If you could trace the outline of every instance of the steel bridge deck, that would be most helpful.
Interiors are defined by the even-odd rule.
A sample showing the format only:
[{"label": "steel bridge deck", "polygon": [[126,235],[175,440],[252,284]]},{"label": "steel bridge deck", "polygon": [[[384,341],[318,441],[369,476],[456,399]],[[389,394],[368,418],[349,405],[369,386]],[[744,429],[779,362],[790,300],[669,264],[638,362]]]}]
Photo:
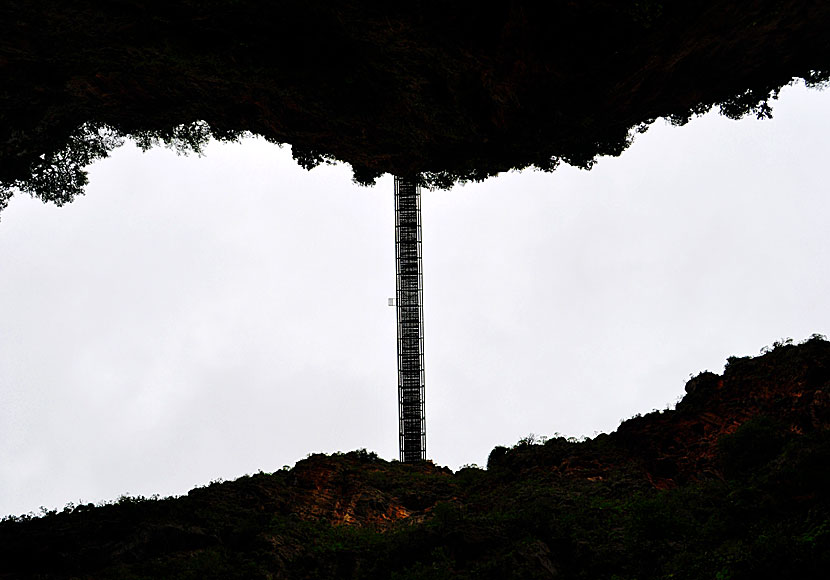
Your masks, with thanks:
[{"label": "steel bridge deck", "polygon": [[400,459],[403,463],[426,460],[425,396],[423,302],[420,189],[415,179],[395,177],[396,302],[397,326],[399,438]]}]

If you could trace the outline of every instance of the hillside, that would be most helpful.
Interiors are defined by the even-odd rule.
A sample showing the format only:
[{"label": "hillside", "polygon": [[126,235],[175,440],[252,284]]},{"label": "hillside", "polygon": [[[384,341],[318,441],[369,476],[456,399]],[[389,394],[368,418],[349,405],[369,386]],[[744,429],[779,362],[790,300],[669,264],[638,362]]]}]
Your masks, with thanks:
[{"label": "hillside", "polygon": [[779,343],[760,357],[729,358],[723,376],[705,372],[691,379],[677,408],[628,419],[614,432],[583,441],[527,438],[511,448],[497,447],[491,452],[487,468],[468,467],[455,472],[434,465],[388,462],[365,450],[333,455],[312,455],[289,470],[258,474],[194,489],[184,497],[159,499],[125,497],[112,504],[71,506],[39,517],[6,518],[0,525],[0,578],[121,578],[593,578],[824,578],[830,557],[830,342],[817,336],[798,345]]},{"label": "hillside", "polygon": [[208,138],[233,139],[246,132],[291,145],[295,158],[304,168],[335,160],[351,163],[356,181],[369,184],[382,173],[419,174],[426,184],[441,186],[530,166],[552,171],[561,162],[590,169],[598,156],[619,154],[658,117],[680,124],[714,107],[732,119],[748,114],[767,118],[779,89],[799,77],[811,85],[826,85],[830,68],[830,4],[814,0],[688,0],[663,3],[657,0],[508,2],[487,11],[472,1],[387,3],[316,0],[270,3],[251,0],[121,0],[103,3],[90,0],[9,0],[0,5],[0,209],[15,189],[61,204],[83,191],[85,167],[130,136],[145,148],[164,142],[180,150],[197,150]]}]

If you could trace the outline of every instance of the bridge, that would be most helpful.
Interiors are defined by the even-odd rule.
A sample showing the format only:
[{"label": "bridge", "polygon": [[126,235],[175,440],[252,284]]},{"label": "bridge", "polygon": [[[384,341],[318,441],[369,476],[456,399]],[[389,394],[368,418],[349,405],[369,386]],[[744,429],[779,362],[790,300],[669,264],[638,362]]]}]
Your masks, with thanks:
[{"label": "bridge", "polygon": [[396,312],[397,328],[399,438],[400,462],[414,462],[426,459],[425,392],[422,253],[420,191],[416,178],[395,177]]}]

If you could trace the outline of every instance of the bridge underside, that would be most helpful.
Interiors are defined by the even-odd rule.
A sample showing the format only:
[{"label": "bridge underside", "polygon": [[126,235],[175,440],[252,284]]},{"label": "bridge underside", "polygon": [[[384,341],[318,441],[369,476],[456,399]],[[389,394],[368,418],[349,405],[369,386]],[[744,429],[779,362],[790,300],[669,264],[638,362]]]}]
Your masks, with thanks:
[{"label": "bridge underside", "polygon": [[420,189],[414,179],[395,177],[395,213],[396,287],[399,432],[400,461],[411,462],[426,460],[424,351],[422,258],[421,251],[421,230]]}]

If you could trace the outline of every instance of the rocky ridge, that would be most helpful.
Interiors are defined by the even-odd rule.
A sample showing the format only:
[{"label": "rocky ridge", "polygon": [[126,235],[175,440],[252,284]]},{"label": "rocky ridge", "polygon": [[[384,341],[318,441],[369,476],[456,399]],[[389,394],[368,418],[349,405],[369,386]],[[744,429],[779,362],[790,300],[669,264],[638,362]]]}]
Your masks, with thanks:
[{"label": "rocky ridge", "polygon": [[713,108],[734,119],[748,114],[768,118],[778,90],[799,77],[814,86],[826,85],[830,76],[830,5],[816,0],[657,0],[510,2],[485,10],[473,1],[388,3],[318,0],[265,3],[253,0],[125,0],[103,3],[90,0],[7,0],[0,8],[0,204],[15,188],[61,204],[83,191],[85,167],[130,136],[144,148],[163,141],[180,150],[197,149],[211,136],[229,140],[247,131],[274,142],[291,144],[294,156],[304,168],[338,160],[352,164],[356,181],[369,184],[380,174],[419,175],[425,183],[443,187],[459,180],[480,179],[528,165],[551,171],[561,162],[589,169],[600,155],[620,155],[637,135],[661,117],[679,125]]},{"label": "rocky ridge", "polygon": [[[186,497],[165,499],[127,498],[106,506],[70,506],[42,517],[7,518],[0,526],[0,578],[98,578],[203,577],[207,569],[217,570],[215,577],[379,577],[414,578],[439,569],[454,577],[580,578],[582,573],[598,574],[611,564],[636,573],[641,561],[665,572],[680,562],[691,570],[714,565],[704,548],[725,557],[720,570],[749,570],[756,564],[727,554],[738,541],[757,562],[758,529],[785,534],[787,547],[771,565],[809,577],[830,554],[830,513],[828,504],[830,444],[830,344],[819,336],[798,345],[780,342],[760,357],[729,358],[723,376],[705,371],[687,382],[685,396],[673,410],[658,411],[624,421],[615,432],[579,442],[562,438],[521,441],[511,448],[495,447],[485,469],[469,467],[454,472],[427,462],[415,464],[388,462],[365,450],[333,455],[311,455],[288,470],[253,475],[192,490]],[[653,526],[669,526],[662,536],[653,537]],[[748,529],[736,529],[729,519],[731,513]],[[683,558],[672,554],[684,545]]]}]

